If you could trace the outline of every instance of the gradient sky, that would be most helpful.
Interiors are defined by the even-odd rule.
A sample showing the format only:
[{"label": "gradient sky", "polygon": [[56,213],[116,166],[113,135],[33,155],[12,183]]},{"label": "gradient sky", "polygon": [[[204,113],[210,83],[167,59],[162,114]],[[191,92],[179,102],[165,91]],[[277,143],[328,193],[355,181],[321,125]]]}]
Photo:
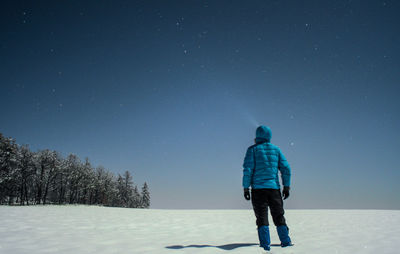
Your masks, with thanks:
[{"label": "gradient sky", "polygon": [[251,208],[251,204],[243,199],[241,182],[243,157],[248,146],[252,145],[256,127],[262,123],[272,128],[272,142],[281,148],[292,168],[292,195],[285,203],[285,208],[363,208],[400,209],[399,131],[400,127],[400,64],[399,1],[114,1],[3,1],[0,10],[0,95],[0,132],[16,139],[18,144],[29,144],[33,150],[49,148],[59,151],[64,155],[75,152],[82,160],[87,156],[95,166],[102,165],[118,174],[129,169],[133,174],[135,183],[142,185],[146,180],[150,188],[153,208]]}]

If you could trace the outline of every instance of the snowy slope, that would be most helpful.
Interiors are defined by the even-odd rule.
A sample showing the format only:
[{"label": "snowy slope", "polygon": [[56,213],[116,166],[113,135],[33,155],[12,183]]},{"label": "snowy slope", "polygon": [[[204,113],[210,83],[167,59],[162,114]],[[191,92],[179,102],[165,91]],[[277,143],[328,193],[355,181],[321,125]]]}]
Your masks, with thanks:
[{"label": "snowy slope", "polygon": [[[254,216],[251,210],[153,210],[76,206],[48,206],[14,207],[0,206],[0,254],[27,253],[31,254],[42,253],[94,253],[98,254],[103,253],[267,253],[257,246],[257,236]],[[283,249],[277,246],[272,247],[270,253],[381,253],[400,253],[397,247],[400,239],[400,211],[366,210],[287,210],[286,216],[290,229],[291,236],[295,246]],[[273,226],[271,236],[273,243],[280,243]]]}]

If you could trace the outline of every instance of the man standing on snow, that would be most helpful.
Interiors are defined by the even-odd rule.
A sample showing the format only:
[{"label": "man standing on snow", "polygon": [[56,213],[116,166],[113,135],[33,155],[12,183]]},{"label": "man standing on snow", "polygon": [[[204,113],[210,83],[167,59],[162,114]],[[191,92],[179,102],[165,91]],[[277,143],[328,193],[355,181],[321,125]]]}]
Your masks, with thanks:
[{"label": "man standing on snow", "polygon": [[268,207],[270,207],[272,217],[280,239],[282,247],[292,246],[291,240],[289,236],[289,229],[286,224],[284,216],[283,202],[280,190],[278,171],[281,171],[282,184],[284,185],[282,194],[284,199],[289,197],[291,170],[289,165],[284,156],[278,147],[270,143],[271,135],[271,131],[269,127],[265,126],[259,126],[256,130],[256,135],[255,144],[249,147],[247,150],[243,166],[243,180],[244,196],[246,200],[250,200],[250,194],[249,187],[251,187],[251,199],[256,218],[256,222],[258,229],[258,233],[260,244],[265,250],[270,250],[270,239],[268,217]]}]

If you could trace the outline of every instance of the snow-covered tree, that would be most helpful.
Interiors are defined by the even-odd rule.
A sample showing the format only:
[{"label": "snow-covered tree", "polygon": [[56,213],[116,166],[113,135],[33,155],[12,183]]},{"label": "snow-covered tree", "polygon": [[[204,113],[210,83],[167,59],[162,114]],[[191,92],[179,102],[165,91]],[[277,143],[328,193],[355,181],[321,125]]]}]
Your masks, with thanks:
[{"label": "snow-covered tree", "polygon": [[80,185],[80,181],[81,181],[83,177],[82,170],[81,172],[82,165],[80,159],[74,154],[69,154],[67,158],[66,164],[67,174],[67,190],[68,188],[67,194],[68,202],[71,204],[77,203],[77,199]]},{"label": "snow-covered tree", "polygon": [[142,188],[142,192],[141,194],[142,198],[141,205],[142,208],[149,208],[150,206],[150,194],[147,183],[145,182]]},{"label": "snow-covered tree", "polygon": [[150,204],[150,195],[148,191],[147,183],[145,183],[140,194],[137,187],[133,182],[131,173],[127,171],[117,177],[110,171],[101,166],[94,169],[90,163],[88,158],[82,163],[77,155],[71,154],[64,158],[57,152],[46,149],[35,152],[30,151],[29,146],[19,146],[13,139],[4,137],[0,132],[0,204],[45,204],[49,203],[54,204],[76,203],[83,204],[94,204],[108,206],[114,206],[135,208],[139,207],[148,208]]},{"label": "snow-covered tree", "polygon": [[119,204],[119,206],[128,207],[136,207],[135,204],[134,200],[135,200],[133,183],[132,178],[132,177],[129,171],[125,171],[123,175],[124,176],[118,175],[117,182],[117,188],[118,192],[116,202],[114,203]]},{"label": "snow-covered tree", "polygon": [[36,155],[36,182],[35,180],[36,186],[36,204],[46,204],[50,188],[54,181],[57,175],[57,171],[61,162],[61,158],[59,154],[55,151],[51,151],[47,149],[39,151]]},{"label": "snow-covered tree", "polygon": [[36,170],[35,165],[35,154],[30,151],[28,146],[24,145],[19,148],[19,163],[20,171],[19,169],[20,178],[19,176],[20,182],[19,180],[20,188],[19,186],[20,204],[22,205],[26,204],[29,205],[30,197],[32,193],[34,185],[33,185],[35,178],[35,174]]},{"label": "snow-covered tree", "polygon": [[0,133],[0,203],[4,203],[13,204],[14,198],[18,196],[17,192],[18,188],[19,167],[18,162],[18,148],[13,139],[4,137]]},{"label": "snow-covered tree", "polygon": [[133,193],[133,197],[131,201],[132,202],[130,206],[130,207],[135,208],[137,208],[141,206],[141,196],[138,190],[137,186],[134,186]]},{"label": "snow-covered tree", "polygon": [[90,163],[88,158],[85,158],[85,160],[84,164],[80,168],[82,179],[78,184],[78,203],[83,204],[88,204],[90,199],[90,194],[93,189],[92,188],[93,176],[94,176],[93,172],[93,168]]}]

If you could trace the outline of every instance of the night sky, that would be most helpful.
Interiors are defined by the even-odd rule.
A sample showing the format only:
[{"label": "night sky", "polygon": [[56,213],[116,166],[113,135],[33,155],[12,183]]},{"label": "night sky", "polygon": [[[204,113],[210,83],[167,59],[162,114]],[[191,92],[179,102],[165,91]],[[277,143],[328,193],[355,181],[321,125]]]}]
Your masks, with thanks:
[{"label": "night sky", "polygon": [[292,168],[291,196],[285,203],[285,208],[359,208],[400,209],[399,131],[400,127],[400,30],[400,1],[145,1],[2,1],[0,9],[0,115],[0,133],[16,139],[18,144],[29,144],[32,150],[50,148],[64,154],[75,153],[83,160],[87,156],[94,166],[102,165],[116,173],[131,170],[134,182],[140,186],[147,180],[150,188],[153,208],[251,208],[251,204],[243,199],[241,181],[243,160],[247,147],[253,144],[256,127],[262,123],[272,128],[272,142],[281,148]]}]

